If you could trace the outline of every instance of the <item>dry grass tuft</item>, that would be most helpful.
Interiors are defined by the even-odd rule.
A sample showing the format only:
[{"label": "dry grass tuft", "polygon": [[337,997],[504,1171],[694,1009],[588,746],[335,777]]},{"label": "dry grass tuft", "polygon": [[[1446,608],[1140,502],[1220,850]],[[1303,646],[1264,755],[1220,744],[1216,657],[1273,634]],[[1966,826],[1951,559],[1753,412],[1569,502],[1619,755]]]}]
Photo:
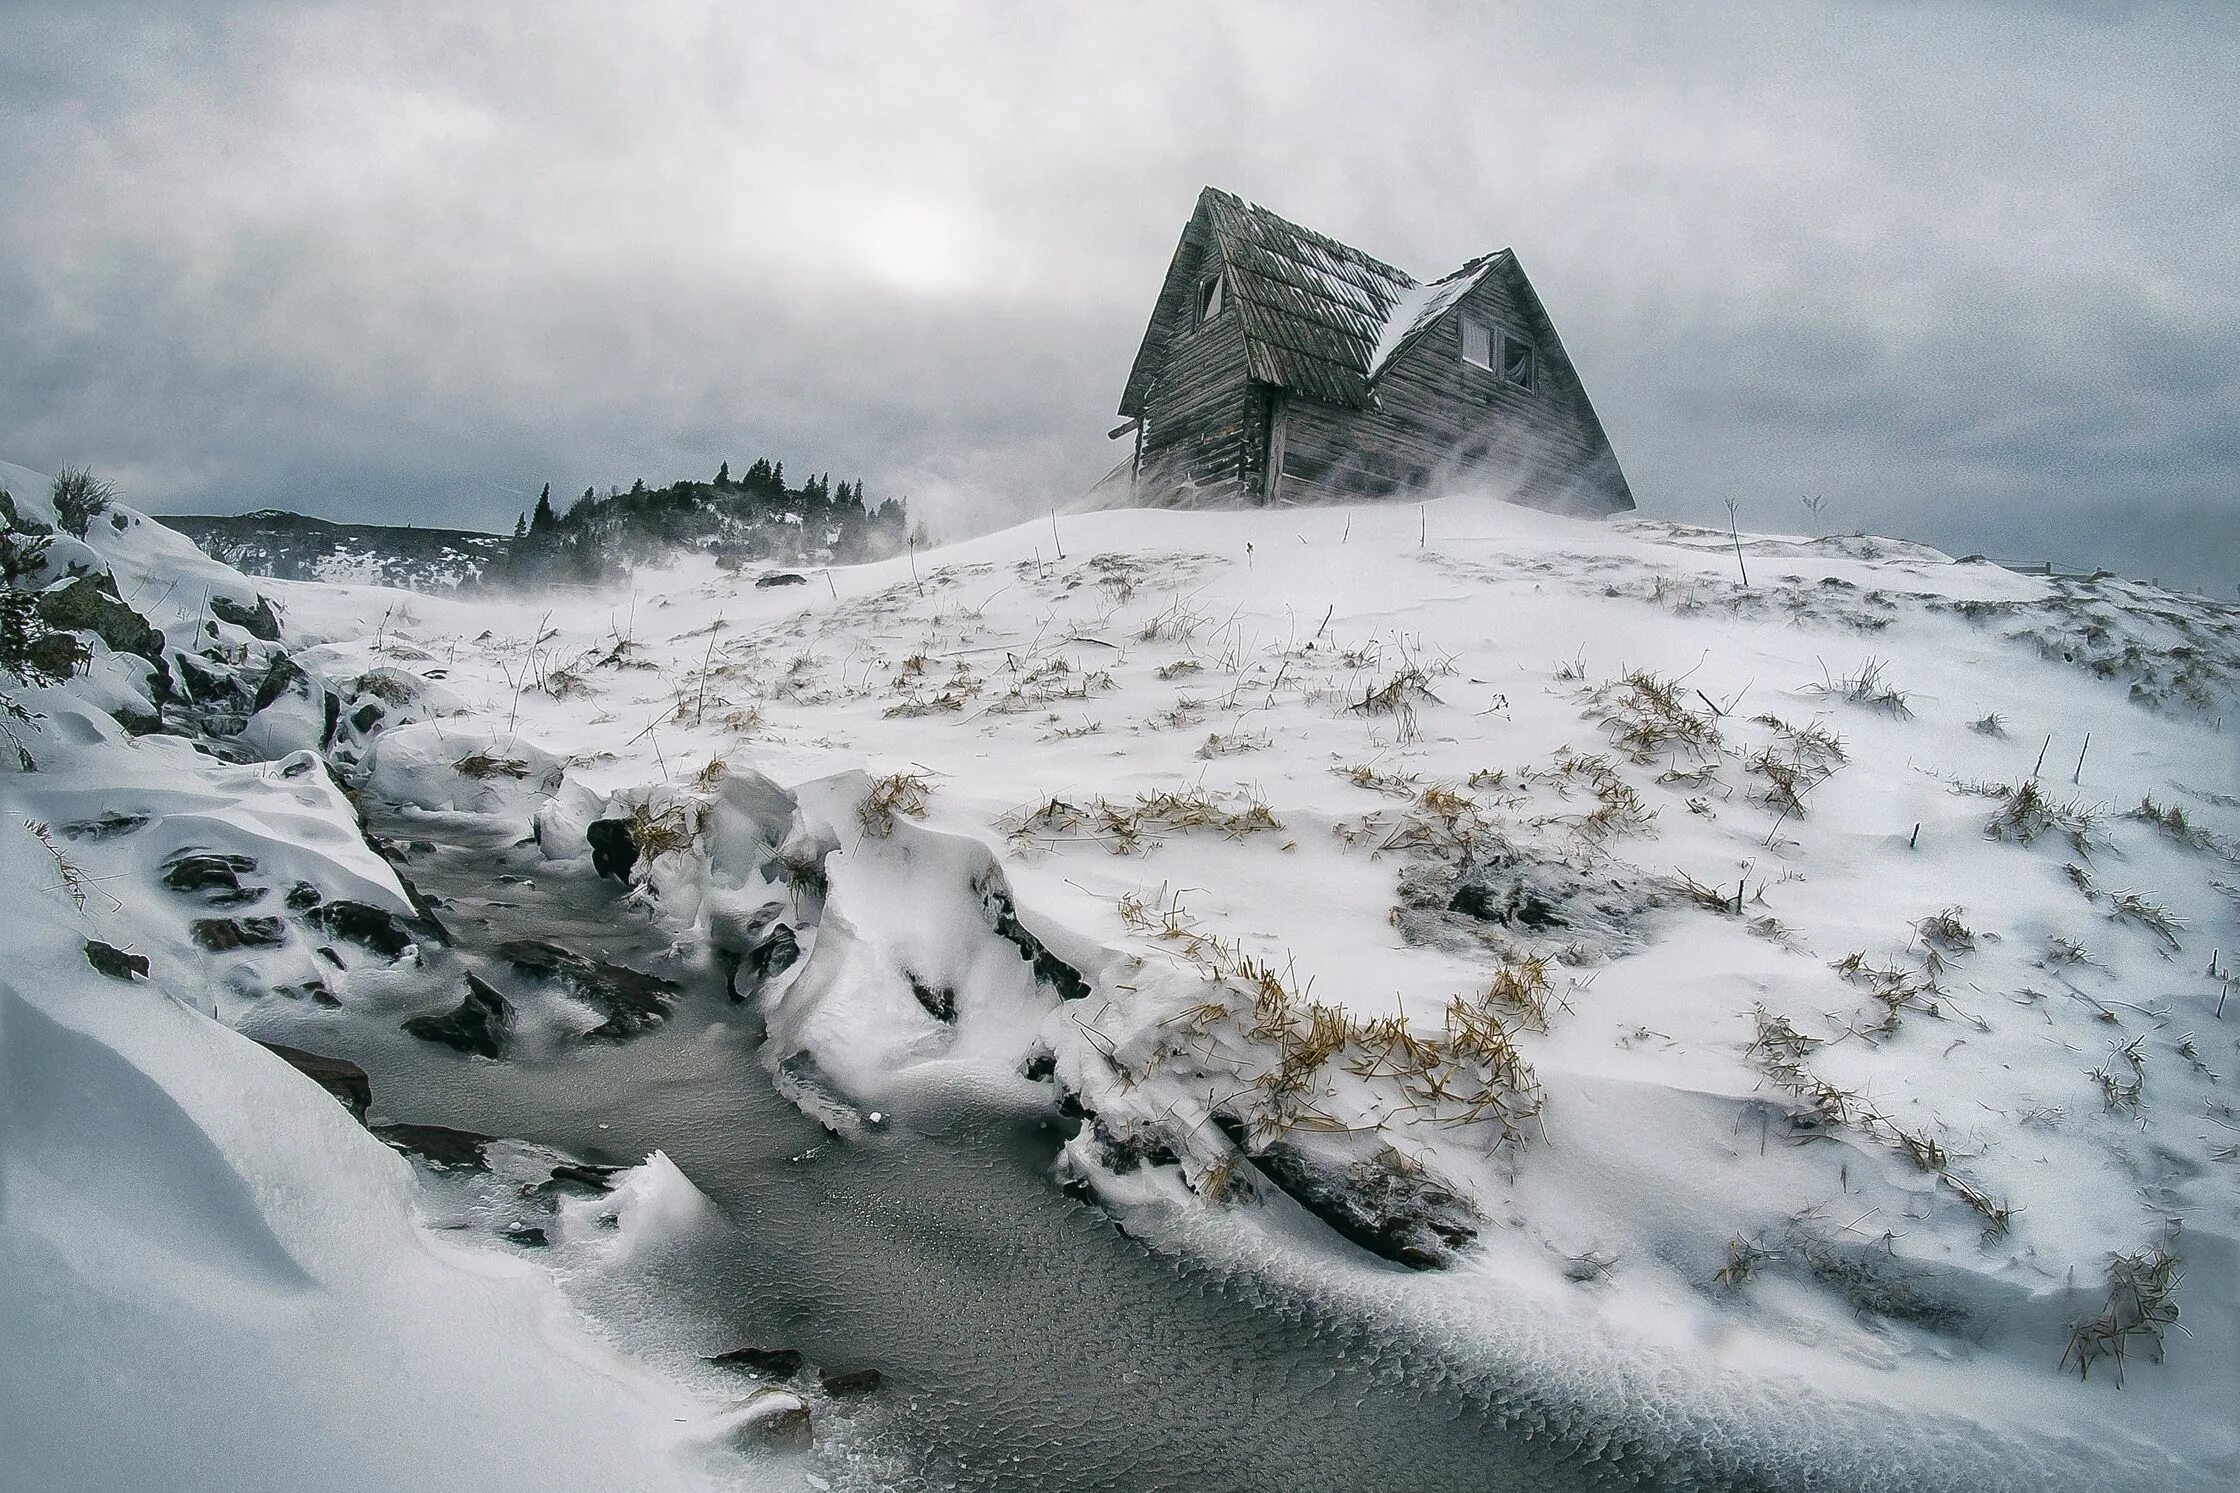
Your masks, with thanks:
[{"label": "dry grass tuft", "polygon": [[1284,825],[1264,799],[1250,790],[1230,796],[1192,788],[1139,793],[1133,800],[1120,802],[1098,797],[1079,805],[1053,797],[1032,810],[1006,818],[1007,832],[1013,843],[1049,846],[1071,843],[1099,843],[1115,854],[1133,854],[1153,847],[1166,835],[1209,830],[1233,838],[1283,831]]},{"label": "dry grass tuft", "polygon": [[696,816],[688,805],[679,803],[656,812],[646,805],[640,805],[633,809],[630,822],[631,839],[649,862],[670,851],[688,849],[694,841],[697,829]]},{"label": "dry grass tuft", "polygon": [[2122,891],[2107,894],[2108,915],[2111,920],[2143,928],[2153,935],[2170,951],[2174,952],[2183,947],[2177,933],[2184,927],[2183,921],[2136,892]]},{"label": "dry grass tuft", "polygon": [[1396,722],[1402,740],[1414,740],[1418,734],[1415,701],[1437,702],[1437,696],[1429,689],[1430,677],[1422,668],[1410,664],[1401,668],[1380,684],[1367,688],[1362,697],[1347,707],[1356,714],[1389,716]]},{"label": "dry grass tuft", "polygon": [[877,838],[885,838],[893,832],[896,814],[917,818],[925,809],[933,786],[923,775],[914,773],[895,773],[877,779],[858,808],[858,821],[865,833]]},{"label": "dry grass tuft", "polygon": [[2090,856],[2092,834],[2098,823],[2098,811],[2074,799],[2060,803],[2046,794],[2033,779],[2011,786],[1992,784],[1975,789],[2000,799],[2000,805],[1986,824],[1986,837],[2028,845],[2050,832],[2066,838],[2079,855]]},{"label": "dry grass tuft", "polygon": [[1634,763],[1646,765],[1663,758],[1684,753],[1700,760],[1715,757],[1722,746],[1716,718],[1710,711],[1691,708],[1683,698],[1678,683],[1638,669],[1596,690],[1590,700],[1612,740]]},{"label": "dry grass tuft", "polygon": [[1806,692],[1835,699],[1899,719],[1911,718],[1907,694],[1889,685],[1884,676],[1886,661],[1868,658],[1855,673],[1838,679],[1825,678],[1820,682],[1803,686]]},{"label": "dry grass tuft", "polygon": [[452,766],[459,774],[478,780],[487,780],[499,778],[525,779],[532,769],[524,759],[500,756],[488,750],[478,749],[455,760]]},{"label": "dry grass tuft", "polygon": [[2099,1315],[2073,1327],[2059,1367],[2065,1369],[2074,1361],[2082,1378],[2088,1378],[2091,1366],[2102,1358],[2112,1359],[2118,1388],[2122,1387],[2124,1368],[2134,1339],[2144,1339],[2157,1363],[2163,1358],[2163,1330],[2178,1324],[2179,1309],[2174,1296],[2183,1279],[2182,1261],[2159,1245],[2138,1252],[2112,1256],[2107,1272],[2107,1297]]}]

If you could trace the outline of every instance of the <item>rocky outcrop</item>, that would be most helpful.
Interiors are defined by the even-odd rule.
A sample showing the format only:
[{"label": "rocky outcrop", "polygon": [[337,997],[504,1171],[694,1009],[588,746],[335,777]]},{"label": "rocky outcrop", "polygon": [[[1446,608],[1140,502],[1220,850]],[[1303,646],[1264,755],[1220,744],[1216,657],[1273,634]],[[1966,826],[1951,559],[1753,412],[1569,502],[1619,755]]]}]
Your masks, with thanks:
[{"label": "rocky outcrop", "polygon": [[419,1038],[492,1059],[501,1057],[510,1036],[512,1008],[500,993],[471,972],[466,975],[468,993],[458,1006],[442,1015],[425,1014],[407,1019],[401,1026],[404,1031]]},{"label": "rocky outcrop", "polygon": [[254,605],[246,605],[220,593],[213,593],[208,601],[211,613],[218,621],[244,629],[257,639],[268,642],[277,642],[280,636],[280,621],[270,599],[260,594],[256,595]]},{"label": "rocky outcrop", "polygon": [[1442,1268],[1477,1237],[1478,1214],[1469,1201],[1430,1175],[1423,1167],[1387,1147],[1368,1157],[1352,1159],[1290,1140],[1279,1140],[1251,1150],[1242,1126],[1222,1115],[1215,1120],[1271,1183],[1350,1242],[1379,1257],[1418,1270]]},{"label": "rocky outcrop", "polygon": [[370,1079],[362,1067],[348,1060],[324,1056],[282,1044],[267,1041],[260,1044],[333,1095],[362,1123],[366,1120],[372,1100]]},{"label": "rocky outcrop", "polygon": [[625,1040],[651,1030],[667,1020],[678,994],[678,987],[669,981],[574,952],[542,940],[514,940],[500,945],[497,951],[516,972],[531,978],[559,983],[577,997],[605,1012],[607,1019],[584,1035],[589,1039]]},{"label": "rocky outcrop", "polygon": [[787,1380],[799,1373],[804,1363],[804,1356],[796,1349],[745,1346],[722,1354],[710,1356],[706,1361],[717,1366],[734,1368],[775,1380]]},{"label": "rocky outcrop", "polygon": [[145,956],[128,952],[98,940],[88,939],[84,941],[84,953],[89,965],[98,972],[111,978],[128,981],[137,976],[145,979],[150,971],[150,963]]},{"label": "rocky outcrop", "polygon": [[190,924],[190,934],[197,945],[209,952],[218,953],[242,949],[275,948],[283,946],[287,940],[286,924],[278,917],[250,917],[197,920]]},{"label": "rocky outcrop", "polygon": [[368,1127],[376,1137],[400,1152],[419,1157],[441,1170],[487,1171],[486,1149],[492,1138],[478,1133],[425,1124],[387,1123]]},{"label": "rocky outcrop", "polygon": [[594,869],[598,875],[626,883],[639,857],[639,849],[631,833],[630,821],[622,819],[600,819],[588,825],[584,834],[592,852]]}]

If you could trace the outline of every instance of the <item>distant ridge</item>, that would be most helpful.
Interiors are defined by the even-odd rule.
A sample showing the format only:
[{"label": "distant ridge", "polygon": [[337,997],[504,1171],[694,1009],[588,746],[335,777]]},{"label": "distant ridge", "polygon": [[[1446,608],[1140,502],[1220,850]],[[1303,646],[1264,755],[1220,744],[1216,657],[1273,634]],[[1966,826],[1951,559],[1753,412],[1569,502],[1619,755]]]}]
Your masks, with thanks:
[{"label": "distant ridge", "polygon": [[159,521],[188,537],[208,555],[247,573],[285,579],[383,585],[423,591],[446,591],[480,578],[503,561],[511,541],[505,536],[481,531],[402,525],[340,522],[274,509],[235,515],[158,514]]}]

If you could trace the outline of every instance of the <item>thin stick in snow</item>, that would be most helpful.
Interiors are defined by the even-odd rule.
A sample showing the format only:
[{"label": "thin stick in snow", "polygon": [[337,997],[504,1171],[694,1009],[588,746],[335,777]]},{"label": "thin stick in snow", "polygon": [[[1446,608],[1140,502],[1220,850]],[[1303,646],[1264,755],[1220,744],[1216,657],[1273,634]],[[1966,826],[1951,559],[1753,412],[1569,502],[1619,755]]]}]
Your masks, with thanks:
[{"label": "thin stick in snow", "polygon": [[2029,779],[2033,781],[2040,775],[2045,757],[2050,747],[2051,737],[2049,733],[2043,742]]},{"label": "thin stick in snow", "polygon": [[1744,589],[1749,589],[1746,565],[1744,561],[1742,546],[1740,545],[1737,521],[1738,501],[1731,497],[1725,500],[1725,505],[1730,517],[1730,532],[1741,578],[1741,583]]},{"label": "thin stick in snow", "polygon": [[2081,785],[2081,773],[2091,740],[2091,734],[2088,730],[2085,736],[2083,746],[2080,751],[2072,778],[2073,785]]},{"label": "thin stick in snow", "polygon": [[704,713],[709,675],[716,635],[721,625],[721,613],[709,631],[709,639],[702,666],[698,701],[695,714],[695,726],[702,724]]}]

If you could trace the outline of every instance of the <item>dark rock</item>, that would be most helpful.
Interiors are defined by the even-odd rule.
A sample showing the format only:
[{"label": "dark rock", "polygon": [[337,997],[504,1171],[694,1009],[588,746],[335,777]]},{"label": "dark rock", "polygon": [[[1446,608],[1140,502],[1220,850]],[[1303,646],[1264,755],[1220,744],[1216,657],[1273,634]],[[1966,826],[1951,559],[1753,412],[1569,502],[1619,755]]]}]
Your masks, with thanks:
[{"label": "dark rock", "polygon": [[1042,1050],[1031,1054],[1019,1070],[1022,1077],[1033,1082],[1045,1082],[1053,1079],[1056,1071],[1056,1059],[1053,1052]]},{"label": "dark rock", "polygon": [[196,944],[211,952],[224,952],[245,948],[268,948],[282,946],[286,940],[286,924],[278,917],[247,917],[243,918],[195,920],[189,927]]},{"label": "dark rock", "polygon": [[791,926],[778,922],[765,937],[749,949],[744,961],[744,968],[757,985],[793,966],[800,956],[799,940]]},{"label": "dark rock", "polygon": [[47,632],[34,637],[25,648],[24,656],[32,677],[68,679],[85,666],[90,656],[90,649],[73,634],[66,632]]},{"label": "dark rock", "polygon": [[631,835],[629,821],[621,819],[605,819],[592,822],[586,829],[586,838],[592,852],[594,869],[598,875],[627,883],[639,856],[639,849]]},{"label": "dark rock", "polygon": [[317,1083],[339,1101],[363,1124],[372,1102],[370,1079],[361,1066],[347,1060],[324,1056],[274,1042],[261,1042],[260,1044]]},{"label": "dark rock", "polygon": [[354,942],[393,962],[421,941],[389,911],[347,899],[338,899],[306,909],[306,920],[334,937]]},{"label": "dark rock", "polygon": [[1092,1121],[1092,1134],[1099,1147],[1102,1163],[1116,1174],[1128,1174],[1146,1165],[1180,1165],[1180,1159],[1168,1143],[1154,1134],[1139,1132],[1115,1133],[1100,1118]]},{"label": "dark rock", "polygon": [[241,876],[256,871],[257,861],[246,855],[191,850],[182,852],[165,863],[162,881],[167,888],[182,894],[198,894],[207,906],[233,906],[255,901],[266,893],[263,887],[242,885]]},{"label": "dark rock", "polygon": [[130,814],[107,811],[95,819],[71,822],[61,826],[62,833],[71,840],[87,840],[100,841],[136,832],[152,822],[149,815],[134,813]]},{"label": "dark rock", "polygon": [[421,840],[410,841],[402,848],[363,829],[363,816],[361,811],[361,829],[367,844],[388,863],[415,914],[417,928],[426,934],[429,941],[440,943],[449,942],[449,935],[428,898],[422,894],[403,866],[408,854],[432,854],[436,848],[432,842]]},{"label": "dark rock", "polygon": [[337,969],[343,969],[347,967],[344,961],[337,950],[330,945],[319,945],[315,951],[318,955],[326,960]]},{"label": "dark rock", "polygon": [[1519,880],[1492,882],[1466,879],[1458,883],[1448,905],[1448,910],[1485,921],[1533,930],[1562,926],[1564,921],[1558,909],[1533,888]]},{"label": "dark rock", "polygon": [[466,976],[468,992],[458,1007],[441,1015],[415,1015],[401,1025],[407,1034],[493,1059],[500,1057],[508,1037],[512,1012],[509,1004],[500,993],[470,972]]},{"label": "dark rock", "polygon": [[532,1190],[539,1195],[549,1197],[563,1191],[592,1196],[603,1195],[613,1190],[615,1177],[622,1168],[583,1162],[564,1162],[553,1167],[545,1181]]},{"label": "dark rock", "polygon": [[87,939],[84,943],[84,953],[89,965],[99,973],[112,978],[129,981],[135,975],[145,978],[149,974],[150,964],[145,956],[128,952],[98,940]]},{"label": "dark rock", "polygon": [[309,882],[298,881],[284,897],[284,905],[292,911],[302,912],[317,906],[324,899],[319,890]]},{"label": "dark rock", "polygon": [[757,578],[754,584],[757,589],[761,589],[806,584],[806,577],[800,574],[787,572],[779,572],[764,575]]},{"label": "dark rock", "polygon": [[369,701],[351,714],[350,721],[353,728],[361,735],[369,734],[385,715],[385,710],[379,702]]},{"label": "dark rock", "polygon": [[936,989],[928,985],[915,974],[905,970],[905,975],[915,1000],[936,1020],[952,1025],[956,1019],[956,991],[946,986]]},{"label": "dark rock", "polygon": [[[1276,1186],[1350,1242],[1379,1257],[1418,1270],[1441,1268],[1477,1237],[1477,1213],[1468,1201],[1431,1177],[1422,1167],[1388,1148],[1367,1159],[1350,1162],[1312,1152],[1293,1142],[1279,1140],[1256,1152],[1246,1151],[1251,1162]],[[1217,1124],[1242,1146],[1245,1139],[1243,1127],[1229,1117],[1216,1115]]]},{"label": "dark rock", "polygon": [[110,710],[111,715],[128,735],[142,737],[160,733],[165,730],[165,723],[160,712],[136,710],[129,705],[121,703]]},{"label": "dark rock", "polygon": [[199,655],[181,652],[177,657],[180,668],[180,679],[190,700],[207,707],[225,707],[247,714],[250,708],[250,696],[231,669]]},{"label": "dark rock", "polygon": [[393,1123],[369,1127],[373,1134],[399,1152],[419,1156],[441,1169],[487,1171],[486,1148],[492,1137],[436,1125]]},{"label": "dark rock", "polygon": [[643,1034],[667,1021],[679,988],[671,982],[537,940],[514,940],[501,944],[497,952],[519,973],[533,978],[560,982],[580,998],[606,1012],[607,1020],[584,1035],[589,1039],[623,1040]]},{"label": "dark rock", "polygon": [[780,1380],[790,1379],[802,1369],[804,1358],[799,1351],[788,1348],[767,1348],[747,1346],[707,1358],[706,1362],[725,1367],[739,1368],[764,1377]]},{"label": "dark rock", "polygon": [[522,1224],[511,1227],[503,1231],[502,1237],[517,1245],[532,1248],[549,1247],[550,1241],[547,1230],[540,1226]]},{"label": "dark rock", "polygon": [[855,1368],[840,1370],[826,1369],[819,1372],[820,1385],[827,1394],[837,1397],[854,1396],[868,1393],[880,1387],[884,1378],[879,1370],[872,1368]]},{"label": "dark rock", "polygon": [[283,695],[293,693],[309,700],[322,690],[292,658],[282,655],[274,657],[252,697],[252,709],[260,711],[271,705]]},{"label": "dark rock", "polygon": [[261,594],[257,594],[254,606],[245,605],[221,594],[212,594],[209,600],[210,611],[217,620],[246,630],[254,637],[269,642],[277,642],[280,636],[280,622],[271,601]]},{"label": "dark rock", "polygon": [[1050,985],[1064,1001],[1086,998],[1093,989],[1080,971],[1056,956],[1019,920],[1013,900],[999,878],[991,874],[980,889],[983,911],[993,931],[1014,945],[1029,962],[1038,981]]},{"label": "dark rock", "polygon": [[91,631],[114,651],[133,654],[149,662],[157,670],[159,699],[169,693],[170,675],[164,656],[164,641],[161,632],[118,598],[114,581],[106,574],[80,576],[40,594],[38,604],[39,616],[51,627],[66,631]]}]

